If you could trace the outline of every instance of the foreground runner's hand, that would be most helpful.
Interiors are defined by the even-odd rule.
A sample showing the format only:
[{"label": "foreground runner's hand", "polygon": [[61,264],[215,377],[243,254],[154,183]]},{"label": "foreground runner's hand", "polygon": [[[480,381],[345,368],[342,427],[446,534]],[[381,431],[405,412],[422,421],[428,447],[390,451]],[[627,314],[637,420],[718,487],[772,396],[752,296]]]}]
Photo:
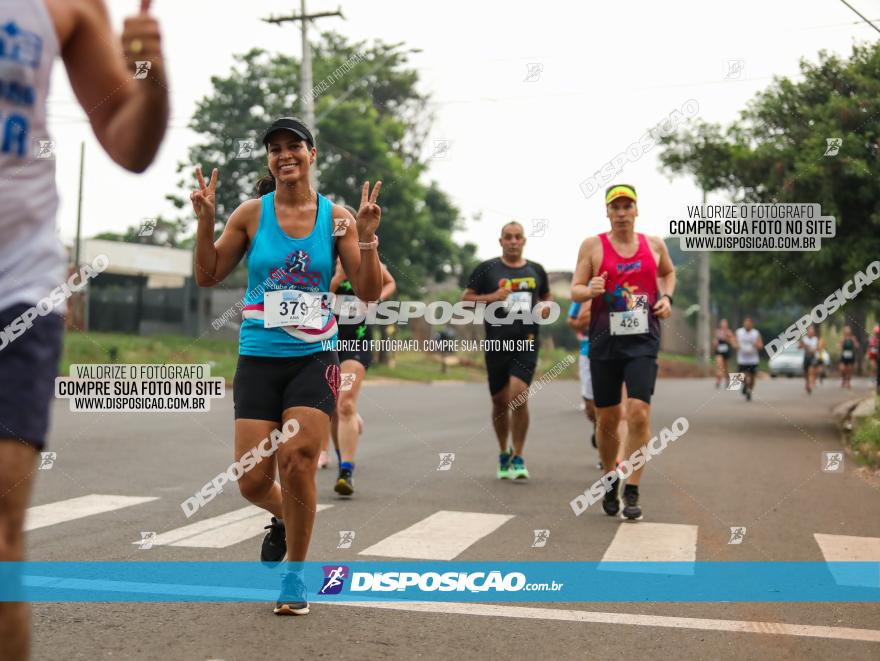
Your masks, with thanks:
[{"label": "foreground runner's hand", "polygon": [[371,194],[369,181],[365,181],[362,189],[362,193],[360,205],[356,218],[359,241],[364,242],[372,241],[381,219],[381,207],[376,203],[382,183],[381,181],[377,181]]},{"label": "foreground runner's hand", "polygon": [[499,302],[504,301],[508,298],[511,293],[511,290],[501,287],[499,287],[492,295],[493,302]]},{"label": "foreground runner's hand", "polygon": [[604,272],[600,275],[592,278],[589,283],[590,294],[590,298],[596,298],[605,292],[606,288],[605,289],[607,274],[607,272]]},{"label": "foreground runner's hand", "polygon": [[662,296],[655,304],[652,309],[653,313],[660,319],[665,319],[671,317],[671,306],[668,299],[664,296]]},{"label": "foreground runner's hand", "polygon": [[212,172],[210,182],[206,185],[200,166],[195,168],[195,173],[199,183],[200,190],[191,193],[191,200],[194,212],[199,220],[209,221],[213,223],[215,219],[215,211],[216,189],[218,175],[218,171],[215,167]]},{"label": "foreground runner's hand", "polygon": [[158,23],[149,13],[151,0],[140,0],[140,12],[136,15],[125,19],[121,38],[126,60],[131,61],[150,61],[150,74],[158,75],[161,70],[162,56],[160,42],[160,35]]}]

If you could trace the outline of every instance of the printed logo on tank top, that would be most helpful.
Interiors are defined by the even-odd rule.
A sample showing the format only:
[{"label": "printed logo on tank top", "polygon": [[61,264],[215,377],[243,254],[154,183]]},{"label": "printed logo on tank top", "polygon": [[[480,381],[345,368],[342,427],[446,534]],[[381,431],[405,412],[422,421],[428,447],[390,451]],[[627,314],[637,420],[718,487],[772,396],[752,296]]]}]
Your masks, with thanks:
[{"label": "printed logo on tank top", "polygon": [[[35,72],[39,69],[42,55],[43,41],[39,35],[22,29],[12,20],[0,27],[0,100],[13,105],[33,108],[36,100],[35,83]],[[7,114],[0,113],[0,154],[11,154],[18,157],[24,157],[27,153],[30,125],[28,116],[14,111]]]},{"label": "printed logo on tank top", "polygon": [[501,278],[498,284],[499,288],[506,289],[512,291],[522,291],[537,290],[537,285],[534,277],[523,277],[521,278],[514,278],[510,279],[506,278]]},{"label": "printed logo on tank top", "polygon": [[274,268],[270,270],[269,277],[276,287],[288,288],[292,287],[306,291],[318,291],[320,287],[321,276],[320,272],[309,271],[311,259],[307,251],[299,249],[292,252],[286,257],[284,268]]},{"label": "printed logo on tank top", "polygon": [[647,294],[637,294],[636,291],[640,288],[636,285],[631,285],[626,282],[616,284],[611,292],[607,291],[603,294],[603,298],[611,311],[622,311],[633,310],[647,307]]},{"label": "printed logo on tank top", "polygon": [[617,274],[626,273],[636,273],[641,272],[642,263],[640,259],[633,262],[627,263],[617,263]]}]

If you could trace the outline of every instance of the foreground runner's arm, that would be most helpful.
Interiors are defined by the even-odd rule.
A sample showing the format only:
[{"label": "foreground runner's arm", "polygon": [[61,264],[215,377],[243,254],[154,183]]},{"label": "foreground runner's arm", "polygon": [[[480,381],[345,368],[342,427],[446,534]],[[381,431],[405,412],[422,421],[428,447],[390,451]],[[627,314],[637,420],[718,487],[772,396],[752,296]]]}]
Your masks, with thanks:
[{"label": "foreground runner's arm", "polygon": [[461,300],[465,301],[491,303],[505,300],[511,293],[508,289],[500,288],[490,294],[477,294],[475,290],[470,288],[466,288],[463,293]]},{"label": "foreground runner's arm", "polygon": [[384,264],[380,264],[382,273],[382,288],[379,299],[381,301],[388,300],[396,291],[396,281]]},{"label": "foreground runner's arm", "polygon": [[200,167],[196,167],[195,173],[199,183],[199,189],[191,194],[192,205],[198,219],[194,257],[194,277],[199,287],[212,287],[223,281],[239,263],[246,252],[249,242],[247,228],[250,223],[258,223],[261,204],[259,199],[248,200],[239,206],[230,216],[219,239],[214,243],[215,223],[215,205],[218,170],[214,168],[209,183],[205,183]]},{"label": "foreground runner's arm", "polygon": [[571,301],[582,303],[591,300],[605,292],[605,274],[594,275],[593,256],[597,251],[601,251],[601,240],[598,236],[585,239],[580,246],[576,268],[572,278]]},{"label": "foreground runner's arm", "polygon": [[[119,165],[134,172],[143,172],[154,159],[166,130],[169,114],[168,92],[161,50],[158,24],[149,14],[150,0],[141,0],[139,15],[126,19],[121,40],[113,33],[104,0],[46,0],[47,6],[56,24],[61,52],[72,88],[80,104],[86,112],[96,138],[110,157]],[[135,79],[130,66],[136,61],[149,62],[145,79]]]},{"label": "foreground runner's arm", "polygon": [[665,243],[660,237],[649,237],[655,249],[658,250],[660,255],[657,266],[657,274],[659,298],[653,309],[654,314],[660,319],[666,319],[672,315],[670,299],[673,296],[676,285],[676,279],[675,270]]},{"label": "foreground runner's arm", "polygon": [[334,205],[333,216],[349,218],[356,222],[349,222],[346,234],[337,238],[336,246],[343,269],[348,276],[357,297],[367,302],[377,300],[381,295],[383,278],[378,253],[378,238],[375,233],[381,221],[381,209],[377,202],[378,195],[381,188],[381,181],[377,181],[371,194],[369,181],[365,181],[363,186],[360,204],[356,219],[352,219],[350,212],[341,205]]}]

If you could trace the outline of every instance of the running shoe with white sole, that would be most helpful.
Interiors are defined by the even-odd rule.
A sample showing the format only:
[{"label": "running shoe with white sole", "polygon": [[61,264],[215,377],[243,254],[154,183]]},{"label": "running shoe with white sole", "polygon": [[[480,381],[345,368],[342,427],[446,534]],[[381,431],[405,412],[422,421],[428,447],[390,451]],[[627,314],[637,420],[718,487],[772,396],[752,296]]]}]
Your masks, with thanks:
[{"label": "running shoe with white sole", "polygon": [[262,543],[261,552],[261,561],[268,563],[277,563],[282,561],[286,554],[286,545],[285,526],[283,522],[272,516],[270,525],[263,527],[269,531],[265,536]]},{"label": "running shoe with white sole", "polygon": [[638,504],[639,496],[638,487],[635,485],[626,485],[623,494],[624,507],[622,513],[622,517],[628,520],[637,521],[643,519],[642,511]]},{"label": "running shoe with white sole", "polygon": [[510,470],[510,464],[512,456],[512,451],[499,454],[499,465],[497,471],[497,479],[511,479]]},{"label": "running shoe with white sole", "polygon": [[310,611],[309,604],[307,600],[307,590],[301,573],[292,571],[289,571],[282,574],[282,589],[273,612],[278,615],[307,615]]},{"label": "running shoe with white sole", "polygon": [[521,456],[515,456],[511,459],[509,472],[512,479],[529,479],[529,473]]}]

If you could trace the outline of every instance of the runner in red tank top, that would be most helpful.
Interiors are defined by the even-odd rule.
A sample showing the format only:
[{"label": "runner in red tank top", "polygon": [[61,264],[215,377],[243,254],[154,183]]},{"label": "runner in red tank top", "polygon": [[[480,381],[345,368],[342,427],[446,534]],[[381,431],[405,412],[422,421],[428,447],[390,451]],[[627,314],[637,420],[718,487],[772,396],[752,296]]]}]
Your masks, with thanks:
[{"label": "runner in red tank top", "polygon": [[572,282],[572,301],[592,301],[589,354],[597,419],[597,440],[604,470],[613,473],[615,477],[604,497],[602,510],[614,517],[620,510],[618,493],[621,478],[625,480],[623,517],[630,520],[642,519],[638,487],[643,467],[632,470],[614,469],[620,442],[617,431],[621,415],[621,389],[626,384],[628,396],[627,413],[628,431],[624,457],[628,457],[649,440],[650,402],[657,374],[656,360],[660,343],[660,320],[670,316],[676,273],[662,238],[635,233],[634,224],[638,214],[635,189],[628,185],[615,185],[606,190],[606,211],[611,224],[611,232],[585,239],[580,248],[577,265]]}]

